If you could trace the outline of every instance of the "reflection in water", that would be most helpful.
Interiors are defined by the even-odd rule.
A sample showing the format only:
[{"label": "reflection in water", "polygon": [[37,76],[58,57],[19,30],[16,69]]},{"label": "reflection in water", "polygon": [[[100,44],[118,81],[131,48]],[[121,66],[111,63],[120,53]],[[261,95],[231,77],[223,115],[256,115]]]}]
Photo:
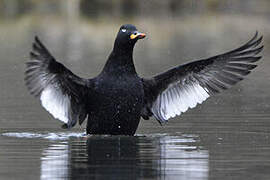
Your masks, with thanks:
[{"label": "reflection in water", "polygon": [[141,137],[111,136],[107,137],[101,136],[90,136],[87,140],[75,141],[69,141],[68,144],[53,144],[44,150],[41,160],[41,179],[45,178],[56,179],[66,177],[73,179],[80,179],[84,178],[93,179],[159,179],[171,178],[170,179],[208,179],[208,151],[196,146],[197,142],[195,137],[189,136]]},{"label": "reflection in water", "polygon": [[174,176],[178,175],[183,179],[208,179],[208,150],[199,150],[200,148],[195,145],[195,140],[191,138],[180,139],[177,137],[166,136],[160,139],[161,144],[160,149],[161,147],[161,164],[162,164],[161,168],[165,175]]},{"label": "reflection in water", "polygon": [[45,149],[42,155],[44,156],[40,158],[42,162],[41,165],[41,180],[50,179],[62,179],[68,177],[67,174],[68,176],[68,145],[66,144],[53,144],[47,149]]}]

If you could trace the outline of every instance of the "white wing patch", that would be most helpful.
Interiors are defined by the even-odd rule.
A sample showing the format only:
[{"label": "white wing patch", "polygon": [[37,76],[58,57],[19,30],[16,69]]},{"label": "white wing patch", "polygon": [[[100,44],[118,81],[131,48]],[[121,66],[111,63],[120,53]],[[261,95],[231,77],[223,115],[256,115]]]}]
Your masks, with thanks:
[{"label": "white wing patch", "polygon": [[60,89],[54,86],[50,85],[49,84],[42,92],[40,98],[42,106],[50,113],[52,114],[54,118],[59,119],[59,120],[65,122],[63,123],[68,123],[70,106],[70,99],[68,95],[64,95]]},{"label": "white wing patch", "polygon": [[188,110],[188,108],[194,108],[197,104],[201,104],[204,101],[210,96],[207,89],[202,87],[198,82],[190,82],[186,84],[182,84],[179,82],[170,86],[158,96],[152,107],[152,111],[156,118],[161,120],[161,122],[165,122],[170,118],[172,118]]}]

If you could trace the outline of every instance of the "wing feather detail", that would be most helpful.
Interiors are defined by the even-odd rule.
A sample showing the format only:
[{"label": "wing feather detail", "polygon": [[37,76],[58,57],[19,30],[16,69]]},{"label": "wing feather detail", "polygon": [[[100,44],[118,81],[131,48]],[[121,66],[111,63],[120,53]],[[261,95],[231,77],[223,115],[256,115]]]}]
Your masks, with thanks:
[{"label": "wing feather detail", "polygon": [[86,115],[85,108],[85,104],[83,100],[87,90],[88,85],[88,81],[79,77],[75,75],[63,65],[55,60],[55,59],[36,36],[32,48],[32,52],[30,52],[30,61],[26,63],[25,79],[25,83],[30,93],[36,97],[39,97],[42,106],[55,118],[65,123],[62,127],[65,128],[72,128],[76,123],[78,119],[80,123],[85,119]]},{"label": "wing feather detail", "polygon": [[200,104],[212,95],[219,93],[229,88],[238,82],[244,79],[244,76],[248,75],[257,65],[252,63],[254,63],[261,59],[261,56],[256,56],[263,50],[263,46],[259,46],[262,41],[262,37],[258,37],[258,33],[256,32],[255,36],[245,44],[234,50],[206,59],[194,61],[171,69],[163,73],[157,75],[150,79],[142,79],[144,85],[145,97],[145,104],[142,116],[147,120],[152,114],[161,123],[167,122],[169,119],[181,114],[191,108],[193,108]]}]

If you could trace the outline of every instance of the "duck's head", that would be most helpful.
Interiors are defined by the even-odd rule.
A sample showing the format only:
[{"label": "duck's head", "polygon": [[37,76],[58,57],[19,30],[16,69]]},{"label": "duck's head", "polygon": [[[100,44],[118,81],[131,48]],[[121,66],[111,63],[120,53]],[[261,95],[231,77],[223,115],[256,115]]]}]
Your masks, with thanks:
[{"label": "duck's head", "polygon": [[141,39],[145,38],[146,34],[138,31],[136,27],[134,25],[128,24],[124,24],[126,25],[122,25],[120,28],[115,41],[114,48],[118,48],[122,50],[125,49],[133,49],[134,46],[136,42],[140,39]]}]

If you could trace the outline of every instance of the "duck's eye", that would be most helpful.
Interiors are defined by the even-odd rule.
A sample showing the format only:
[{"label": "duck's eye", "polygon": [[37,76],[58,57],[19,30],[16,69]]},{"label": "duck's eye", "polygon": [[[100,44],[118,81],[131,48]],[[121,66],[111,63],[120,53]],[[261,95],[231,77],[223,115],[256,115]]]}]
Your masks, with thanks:
[{"label": "duck's eye", "polygon": [[123,32],[124,32],[128,31],[125,29],[120,30]]}]

